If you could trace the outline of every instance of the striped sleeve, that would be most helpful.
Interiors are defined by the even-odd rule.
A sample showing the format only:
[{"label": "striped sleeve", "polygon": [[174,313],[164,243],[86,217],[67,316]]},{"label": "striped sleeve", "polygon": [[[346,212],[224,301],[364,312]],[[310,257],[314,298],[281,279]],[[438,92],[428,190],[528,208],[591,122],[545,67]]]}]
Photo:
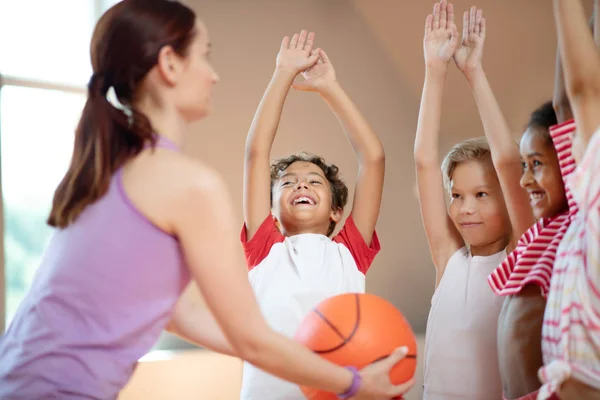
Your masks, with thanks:
[{"label": "striped sleeve", "polygon": [[600,164],[600,127],[592,137],[581,162],[569,183],[573,194],[582,213],[584,227],[583,246],[585,271],[588,282],[589,296],[595,305],[594,309],[597,310],[597,314],[600,318],[600,281]]}]

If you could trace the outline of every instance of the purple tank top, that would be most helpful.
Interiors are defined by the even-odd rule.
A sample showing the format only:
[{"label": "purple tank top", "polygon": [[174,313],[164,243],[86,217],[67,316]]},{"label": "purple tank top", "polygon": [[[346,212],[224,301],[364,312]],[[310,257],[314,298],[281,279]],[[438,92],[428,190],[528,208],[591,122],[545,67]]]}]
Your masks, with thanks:
[{"label": "purple tank top", "polygon": [[[0,399],[115,399],[131,377],[138,360],[153,346],[169,320],[171,311],[190,278],[177,240],[151,223],[129,200],[123,189],[120,169],[112,178],[108,192],[99,200],[85,209],[76,222],[64,229],[57,230],[50,243],[30,289],[5,334],[0,339]],[[172,143],[160,138],[157,146],[177,149]]]}]

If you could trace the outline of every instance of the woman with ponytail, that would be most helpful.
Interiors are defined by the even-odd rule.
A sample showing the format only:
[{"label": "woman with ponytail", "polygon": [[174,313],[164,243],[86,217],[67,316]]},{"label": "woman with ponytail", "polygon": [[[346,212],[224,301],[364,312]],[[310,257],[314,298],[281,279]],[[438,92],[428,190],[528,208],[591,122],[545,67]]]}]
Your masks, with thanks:
[{"label": "woman with ponytail", "polygon": [[[57,228],[31,288],[0,342],[0,399],[115,399],[131,377],[138,359],[150,349],[165,328],[193,342],[213,350],[238,356],[270,373],[296,383],[339,393],[341,398],[388,399],[406,392],[413,382],[394,387],[389,380],[389,370],[405,356],[402,350],[360,371],[335,365],[270,329],[262,317],[249,284],[230,199],[220,176],[211,168],[178,152],[190,123],[208,116],[211,106],[211,91],[218,78],[208,59],[210,44],[206,28],[190,9],[173,0],[124,0],[107,11],[96,25],[91,44],[93,74],[89,82],[89,94],[76,133],[71,165],[56,191],[48,223]],[[120,102],[118,109],[107,98],[109,92]]]}]

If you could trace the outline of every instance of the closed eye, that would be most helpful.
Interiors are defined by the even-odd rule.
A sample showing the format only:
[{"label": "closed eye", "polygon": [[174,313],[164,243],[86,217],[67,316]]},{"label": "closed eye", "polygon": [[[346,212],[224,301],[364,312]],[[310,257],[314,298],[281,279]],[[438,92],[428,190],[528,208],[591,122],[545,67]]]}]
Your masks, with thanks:
[{"label": "closed eye", "polygon": [[293,184],[293,182],[289,181],[285,181],[287,182],[284,182],[280,185],[283,187],[288,186]]},{"label": "closed eye", "polygon": [[322,182],[314,180],[310,181],[310,184],[321,184]]}]

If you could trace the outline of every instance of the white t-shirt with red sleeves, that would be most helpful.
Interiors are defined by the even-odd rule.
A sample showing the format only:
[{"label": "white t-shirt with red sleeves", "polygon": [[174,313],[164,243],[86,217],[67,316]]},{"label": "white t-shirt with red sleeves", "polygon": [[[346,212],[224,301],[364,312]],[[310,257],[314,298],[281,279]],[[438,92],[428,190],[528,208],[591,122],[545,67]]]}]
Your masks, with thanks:
[{"label": "white t-shirt with red sleeves", "polygon": [[[249,278],[264,317],[273,329],[289,337],[293,336],[304,317],[320,302],[330,297],[344,293],[365,291],[365,275],[380,249],[379,239],[374,231],[370,247],[364,240],[355,225],[352,216],[348,217],[342,230],[332,239],[324,235],[308,233],[285,237],[279,231],[273,218],[269,215],[249,242],[247,239],[245,225],[242,230],[241,237],[249,271]],[[305,399],[297,385],[284,381],[261,370],[248,363],[244,363],[241,400],[301,400]]]}]

